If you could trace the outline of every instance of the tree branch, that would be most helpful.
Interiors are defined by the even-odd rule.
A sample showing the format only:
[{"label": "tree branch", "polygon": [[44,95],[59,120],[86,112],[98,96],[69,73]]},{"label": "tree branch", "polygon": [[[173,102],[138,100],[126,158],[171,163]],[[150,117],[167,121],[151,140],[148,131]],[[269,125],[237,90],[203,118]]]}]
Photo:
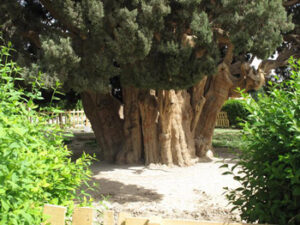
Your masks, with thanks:
[{"label": "tree branch", "polygon": [[241,72],[241,67],[242,63],[241,61],[237,61],[239,62],[235,62],[234,64],[231,64],[229,68],[230,68],[230,70],[231,74],[235,75],[236,74],[240,74]]},{"label": "tree branch", "polygon": [[288,59],[292,56],[297,57],[299,57],[299,53],[297,50],[290,48],[286,48],[281,52],[279,53],[278,57],[274,60],[263,60],[260,64],[258,68],[258,70],[262,70],[265,74],[266,75],[268,75],[273,69],[284,66],[288,63]]},{"label": "tree branch", "polygon": [[287,34],[289,35],[284,35],[283,37],[285,41],[294,43],[298,45],[300,45],[300,35],[296,34]]},{"label": "tree branch", "polygon": [[284,2],[283,1],[283,6],[287,7],[300,3],[300,0],[288,0]]},{"label": "tree branch", "polygon": [[217,35],[218,42],[221,44],[223,44],[227,46],[227,50],[224,60],[222,61],[228,65],[228,66],[231,65],[231,64],[233,60],[233,54],[234,46],[231,42],[228,37],[224,36],[219,33]]},{"label": "tree branch", "polygon": [[228,35],[223,29],[219,28],[214,28],[215,33],[216,32],[218,43],[227,46],[227,51],[225,57],[223,61],[225,63],[229,66],[230,66],[233,60],[233,54],[234,46],[231,42],[228,36]]},{"label": "tree branch", "polygon": [[38,48],[41,48],[41,43],[39,38],[39,34],[37,32],[30,30],[27,32],[23,32],[22,35],[24,37],[28,39],[30,39],[28,40]]},{"label": "tree branch", "polygon": [[52,1],[48,0],[40,0],[40,1],[44,7],[48,10],[52,17],[56,19],[67,29],[74,34],[80,36],[83,40],[85,36],[81,30],[68,21],[67,21],[65,17],[57,12],[54,8],[52,4],[53,4]]}]

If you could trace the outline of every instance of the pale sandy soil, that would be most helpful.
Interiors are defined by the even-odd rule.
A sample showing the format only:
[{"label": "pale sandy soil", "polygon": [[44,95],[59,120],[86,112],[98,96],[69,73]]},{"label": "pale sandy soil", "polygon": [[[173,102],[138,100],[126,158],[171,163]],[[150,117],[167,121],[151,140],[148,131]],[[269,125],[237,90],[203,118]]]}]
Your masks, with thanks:
[{"label": "pale sandy soil", "polygon": [[[116,212],[124,211],[128,212],[135,216],[160,216],[164,218],[177,218],[203,220],[221,222],[235,221],[239,219],[237,213],[231,213],[226,199],[223,194],[225,186],[232,188],[239,186],[230,175],[221,175],[226,170],[218,168],[223,164],[219,161],[225,161],[233,163],[231,159],[232,155],[228,154],[226,150],[218,148],[217,153],[218,157],[209,162],[201,162],[189,167],[182,168],[178,167],[169,168],[161,165],[151,165],[146,167],[142,165],[126,166],[114,165],[101,162],[97,162],[92,166],[93,176],[93,181],[99,184],[100,188],[91,193],[96,201],[103,199],[103,196],[109,196],[109,202],[106,206]],[[71,147],[75,152],[80,152],[79,149],[85,148],[87,152],[93,152],[97,147],[82,145],[82,139],[78,142],[73,142]],[[96,202],[95,207],[100,209],[103,207]]]}]

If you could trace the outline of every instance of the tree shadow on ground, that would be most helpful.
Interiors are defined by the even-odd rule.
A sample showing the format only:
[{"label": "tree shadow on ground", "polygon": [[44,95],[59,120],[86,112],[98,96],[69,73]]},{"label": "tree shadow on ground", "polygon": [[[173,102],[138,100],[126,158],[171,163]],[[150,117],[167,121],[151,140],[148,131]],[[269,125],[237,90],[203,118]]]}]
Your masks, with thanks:
[{"label": "tree shadow on ground", "polygon": [[116,202],[122,204],[129,202],[149,202],[158,201],[162,199],[162,195],[153,190],[144,188],[145,187],[130,184],[126,184],[116,181],[110,180],[106,178],[93,178],[91,182],[98,184],[99,188],[96,188],[92,191],[88,191],[95,200],[99,201],[103,199],[103,197],[108,197],[110,202]]},{"label": "tree shadow on ground", "polygon": [[221,147],[215,147],[214,150],[214,156],[219,159],[220,159],[220,161],[227,163],[237,163],[238,161],[238,155],[241,153],[240,150],[236,149],[232,149]]},{"label": "tree shadow on ground", "polygon": [[100,172],[104,172],[120,170],[127,170],[132,171],[133,174],[142,174],[147,170],[155,170],[163,172],[168,172],[168,166],[165,166],[165,169],[161,168],[162,167],[160,164],[160,168],[156,168],[149,166],[148,166],[141,162],[142,163],[128,164],[119,164],[102,161],[99,160],[93,164],[91,168],[92,169],[94,174],[98,174]]}]

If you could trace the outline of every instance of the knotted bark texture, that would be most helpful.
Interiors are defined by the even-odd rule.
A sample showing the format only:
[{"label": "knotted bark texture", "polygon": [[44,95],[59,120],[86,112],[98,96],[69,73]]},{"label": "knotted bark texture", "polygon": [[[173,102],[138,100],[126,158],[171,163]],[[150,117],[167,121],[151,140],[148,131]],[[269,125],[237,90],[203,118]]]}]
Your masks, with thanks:
[{"label": "knotted bark texture", "polygon": [[[221,63],[218,67],[217,73],[209,77],[205,77],[197,84],[193,87],[187,90],[142,90],[132,87],[127,87],[123,88],[123,104],[108,94],[105,95],[86,92],[82,94],[83,105],[87,116],[90,120],[98,142],[104,152],[103,156],[105,160],[115,161],[119,163],[136,163],[143,162],[147,165],[151,163],[159,163],[169,165],[187,166],[194,164],[200,157],[205,157],[208,150],[213,148],[211,146],[212,137],[218,113],[221,109],[223,104],[229,97],[239,95],[234,91],[237,87],[248,90],[256,89],[261,86],[264,81],[263,74],[255,71],[246,63],[239,65],[239,74],[233,74],[232,69],[225,63]],[[120,107],[123,107],[123,116],[120,115]]]},{"label": "knotted bark texture", "polygon": [[124,124],[123,120],[120,119],[119,110],[121,105],[115,98],[108,94],[102,94],[90,92],[83,92],[81,95],[84,110],[87,117],[89,119],[96,138],[96,140],[100,147],[102,155],[104,159],[111,162],[115,161],[115,156],[120,150],[120,146],[122,146],[125,139],[123,131],[122,131]]}]

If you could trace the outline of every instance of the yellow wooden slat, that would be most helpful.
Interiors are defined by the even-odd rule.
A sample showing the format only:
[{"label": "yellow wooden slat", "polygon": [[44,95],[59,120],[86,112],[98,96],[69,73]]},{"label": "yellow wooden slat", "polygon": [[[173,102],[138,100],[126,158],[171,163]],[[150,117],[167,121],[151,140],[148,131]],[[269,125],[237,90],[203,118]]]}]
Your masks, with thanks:
[{"label": "yellow wooden slat", "polygon": [[117,225],[125,225],[125,221],[127,217],[130,217],[130,214],[129,213],[121,212],[120,212],[118,216],[118,220]]},{"label": "yellow wooden slat", "polygon": [[81,112],[81,119],[80,124],[83,125],[84,125],[84,114],[85,113]]},{"label": "yellow wooden slat", "polygon": [[164,219],[163,221],[163,225],[200,225],[200,223],[196,221],[182,220],[165,219]]},{"label": "yellow wooden slat", "polygon": [[164,219],[162,224],[165,225],[249,225],[251,224],[241,223],[237,223],[219,222],[209,222],[207,221],[201,222],[189,220],[165,219]]},{"label": "yellow wooden slat", "polygon": [[58,119],[59,123],[59,124],[62,129],[63,125],[63,118],[62,113],[59,113],[59,118],[58,116],[59,120]]},{"label": "yellow wooden slat", "polygon": [[114,212],[109,210],[108,212],[108,210],[104,212],[104,224],[102,225],[115,225],[114,216]]},{"label": "yellow wooden slat", "polygon": [[46,217],[47,219],[45,224],[56,225],[65,225],[65,219],[66,207],[59,206],[46,204],[44,207],[43,213]]},{"label": "yellow wooden slat", "polygon": [[80,121],[80,113],[81,112],[77,111],[76,120],[76,124],[78,125]]},{"label": "yellow wooden slat", "polygon": [[153,222],[149,221],[151,222],[147,223],[147,225],[164,225],[162,223],[158,222]]},{"label": "yellow wooden slat", "polygon": [[67,114],[67,118],[66,123],[69,125],[67,126],[71,126],[71,111],[68,111]]},{"label": "yellow wooden slat", "polygon": [[148,225],[149,219],[145,218],[135,217],[127,217],[125,220],[125,225]]},{"label": "yellow wooden slat", "polygon": [[[151,217],[150,219],[141,217],[131,217],[128,213],[120,212],[118,219],[118,225],[251,225],[247,223],[239,223],[217,222],[210,222],[206,221],[202,222],[190,220],[168,219],[162,219],[159,217]],[[57,206],[55,205],[50,205],[48,204],[44,206],[43,214],[47,217],[47,221],[43,225],[49,224],[52,225],[65,225],[65,219],[66,207]],[[72,225],[92,225],[93,223],[94,210],[92,208],[84,207],[74,209],[72,221]],[[114,216],[114,211],[104,211],[104,225],[115,225]]]},{"label": "yellow wooden slat", "polygon": [[76,122],[75,115],[76,117],[76,112],[74,110],[71,112],[72,118],[72,127],[75,128],[76,123],[75,120]]},{"label": "yellow wooden slat", "polygon": [[72,218],[72,225],[91,225],[93,224],[94,210],[92,208],[86,207],[82,207],[80,208],[75,208]]},{"label": "yellow wooden slat", "polygon": [[151,217],[149,223],[148,221],[148,225],[162,225],[163,223],[162,222],[162,218],[160,217]]}]

